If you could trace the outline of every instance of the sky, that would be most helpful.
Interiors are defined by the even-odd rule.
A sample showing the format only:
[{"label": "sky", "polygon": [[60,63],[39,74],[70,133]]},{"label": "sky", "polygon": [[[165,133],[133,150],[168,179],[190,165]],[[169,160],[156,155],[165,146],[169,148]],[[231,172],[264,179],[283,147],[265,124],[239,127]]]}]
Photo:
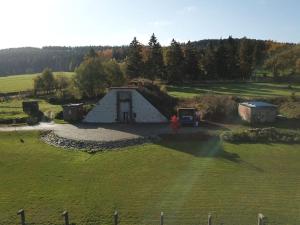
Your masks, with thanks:
[{"label": "sky", "polygon": [[156,35],[162,45],[168,45],[173,38],[181,42],[205,39],[213,39],[226,38],[230,35],[237,38],[243,37],[300,43],[300,0],[171,0],[0,0],[0,49],[18,47],[67,46],[114,45],[128,45],[135,35],[142,44],[147,44],[152,32]]}]

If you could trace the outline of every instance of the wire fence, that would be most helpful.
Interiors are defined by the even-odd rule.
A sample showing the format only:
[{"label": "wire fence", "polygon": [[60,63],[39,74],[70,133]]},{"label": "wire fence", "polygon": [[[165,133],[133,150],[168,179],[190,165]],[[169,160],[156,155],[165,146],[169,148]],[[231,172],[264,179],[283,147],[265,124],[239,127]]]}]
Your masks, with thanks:
[{"label": "wire fence", "polygon": [[[68,211],[63,211],[61,215],[62,219],[62,224],[67,225],[75,225],[75,223],[72,223],[71,217]],[[167,222],[164,212],[161,212],[160,215],[156,221],[152,221],[151,224],[164,225],[165,225],[165,222]],[[24,209],[20,209],[17,213],[17,214],[20,218],[20,224],[23,225],[28,225],[26,222],[25,211]],[[121,220],[120,216],[118,212],[119,211],[115,211],[112,216],[112,220],[111,225],[119,225]],[[259,213],[257,217],[257,225],[267,225],[266,222],[266,217],[261,213]],[[213,216],[210,214],[208,214],[207,221],[206,223],[202,223],[200,224],[215,225],[224,225],[224,223],[219,224],[215,223],[214,224]],[[126,222],[122,221],[122,224],[131,224]],[[184,225],[185,223],[183,220],[181,224]]]}]

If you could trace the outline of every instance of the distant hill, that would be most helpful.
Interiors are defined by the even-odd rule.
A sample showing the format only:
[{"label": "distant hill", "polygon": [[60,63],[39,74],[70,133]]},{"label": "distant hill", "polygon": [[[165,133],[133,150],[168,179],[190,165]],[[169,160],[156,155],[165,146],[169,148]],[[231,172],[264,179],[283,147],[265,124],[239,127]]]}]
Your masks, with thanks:
[{"label": "distant hill", "polygon": [[[56,46],[52,47],[34,48],[30,47],[6,49],[0,50],[0,76],[15,74],[28,74],[41,72],[44,68],[48,67],[56,71],[73,71],[82,61],[84,57],[88,52],[91,47],[93,48],[105,57],[113,58],[120,62],[124,61],[128,52],[128,46],[93,46],[71,47],[62,47]],[[259,44],[261,56],[261,64],[263,64],[264,60],[291,48],[295,44],[285,43],[280,43],[269,41],[251,39],[251,41]],[[210,45],[215,47],[219,45],[221,40],[217,39],[209,39],[192,42],[198,51],[199,55],[203,54],[203,51]],[[238,43],[242,39],[233,39]],[[225,41],[229,39],[224,39]]]},{"label": "distant hill", "polygon": [[[84,46],[82,47],[52,47],[34,48],[30,47],[6,49],[0,50],[0,76],[6,75],[17,74],[27,74],[37,73],[41,72],[44,68],[48,67],[56,71],[73,71],[82,61],[84,57],[87,53],[91,47],[98,51],[103,51],[107,49],[113,49],[109,46]],[[122,49],[125,47],[114,47],[114,57],[120,60],[124,57],[122,54]]]}]

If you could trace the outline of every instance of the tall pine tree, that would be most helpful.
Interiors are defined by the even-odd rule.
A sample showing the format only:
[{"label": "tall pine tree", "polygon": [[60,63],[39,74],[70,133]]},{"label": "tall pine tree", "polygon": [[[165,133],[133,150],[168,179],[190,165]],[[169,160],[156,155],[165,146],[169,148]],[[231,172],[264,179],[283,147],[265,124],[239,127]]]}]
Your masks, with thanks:
[{"label": "tall pine tree", "polygon": [[220,44],[216,51],[216,56],[215,54],[216,60],[216,64],[217,76],[221,79],[227,79],[228,75],[227,65],[228,63],[227,56],[227,52],[225,47],[224,40],[220,40]]},{"label": "tall pine tree", "polygon": [[154,78],[158,78],[162,79],[164,77],[165,69],[163,57],[162,48],[156,37],[154,33],[153,33],[150,39],[149,44],[149,55],[148,59],[146,63],[146,69],[145,73],[147,77],[148,78],[152,80],[156,79]]},{"label": "tall pine tree", "polygon": [[195,48],[191,42],[189,40],[185,47],[184,52],[185,57],[184,70],[186,77],[186,79],[191,80],[196,80],[200,78],[200,69],[198,63],[198,56]]},{"label": "tall pine tree", "polygon": [[239,55],[239,67],[241,75],[241,78],[245,80],[245,79],[249,79],[251,77],[253,70],[253,64],[252,66],[253,60],[253,46],[250,40],[246,38],[243,38],[240,44]]},{"label": "tall pine tree", "polygon": [[229,79],[233,79],[238,78],[239,75],[238,70],[238,46],[236,40],[229,36],[229,39],[228,37],[225,47],[226,45],[227,63],[227,68],[228,74],[227,78]]},{"label": "tall pine tree", "polygon": [[183,80],[184,68],[184,58],[182,50],[180,44],[173,39],[170,46],[167,51],[166,56],[167,80],[166,78],[166,80],[173,83],[176,82],[180,82]]},{"label": "tall pine tree", "polygon": [[205,50],[204,55],[201,61],[204,74],[205,78],[206,79],[210,80],[211,79],[215,79],[217,78],[216,63],[216,53],[213,45],[212,42],[209,42],[208,46]]},{"label": "tall pine tree", "polygon": [[133,40],[130,44],[129,49],[129,50],[126,62],[127,65],[126,70],[126,74],[130,79],[140,77],[143,75],[144,69],[144,63],[142,59],[141,50],[142,52],[142,47],[141,45],[136,38],[135,36]]}]

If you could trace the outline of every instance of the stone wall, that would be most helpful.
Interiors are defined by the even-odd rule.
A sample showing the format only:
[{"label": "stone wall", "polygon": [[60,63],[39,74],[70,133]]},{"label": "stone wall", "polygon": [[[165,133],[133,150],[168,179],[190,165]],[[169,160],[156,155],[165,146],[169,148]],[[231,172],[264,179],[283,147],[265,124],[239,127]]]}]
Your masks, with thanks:
[{"label": "stone wall", "polygon": [[85,152],[92,153],[102,151],[117,149],[126,147],[130,146],[139,145],[147,143],[150,143],[154,141],[159,140],[159,136],[141,137],[137,138],[120,140],[116,141],[99,142],[97,141],[75,140],[64,138],[57,135],[52,131],[48,131],[41,134],[41,140],[47,143],[48,144],[58,147],[69,149],[85,151]]}]

